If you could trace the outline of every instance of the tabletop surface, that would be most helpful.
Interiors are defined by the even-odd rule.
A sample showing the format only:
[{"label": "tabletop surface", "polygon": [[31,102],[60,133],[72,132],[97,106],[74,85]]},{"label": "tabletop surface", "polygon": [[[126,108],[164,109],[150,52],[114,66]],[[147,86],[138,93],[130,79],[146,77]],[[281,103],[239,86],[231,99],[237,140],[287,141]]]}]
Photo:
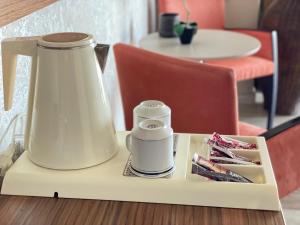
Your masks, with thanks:
[{"label": "tabletop surface", "polygon": [[222,30],[204,29],[199,29],[193,39],[192,43],[188,45],[184,45],[180,44],[179,38],[161,38],[158,33],[154,33],[150,34],[142,39],[140,43],[140,47],[150,51],[151,51],[169,56],[202,60],[232,58],[247,56],[255,54],[260,48],[261,44],[259,40],[255,38],[248,35],[243,34],[236,32]]},{"label": "tabletop surface", "polygon": [[97,224],[114,225],[153,225],[184,225],[243,225],[284,225],[284,220],[281,212],[222,208],[211,207],[189,206],[164,204],[144,203],[109,201],[52,198],[9,196],[0,195],[0,224],[11,225],[63,225],[84,225],[93,225]]}]

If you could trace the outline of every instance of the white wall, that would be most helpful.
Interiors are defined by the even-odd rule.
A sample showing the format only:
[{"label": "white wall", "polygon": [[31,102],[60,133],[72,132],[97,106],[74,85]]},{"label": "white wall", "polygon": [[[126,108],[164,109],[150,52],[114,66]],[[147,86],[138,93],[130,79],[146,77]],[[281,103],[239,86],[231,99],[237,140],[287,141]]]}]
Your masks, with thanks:
[{"label": "white wall", "polygon": [[[73,31],[84,32],[93,34],[96,40],[101,43],[106,43],[113,44],[120,41],[125,42],[137,43],[139,39],[147,33],[148,28],[147,15],[148,11],[147,6],[147,0],[61,0],[53,4],[32,14],[14,22],[4,27],[0,28],[0,40],[6,37],[42,35],[49,33],[65,31]],[[28,85],[28,79],[30,67],[30,60],[26,57],[20,57],[17,69],[17,74],[16,85],[13,103],[13,108],[8,112],[3,111],[3,101],[2,78],[0,81],[0,133],[7,125],[12,116],[20,112],[26,112]],[[111,49],[105,72],[103,76],[108,97],[110,101],[115,120],[116,129],[124,129],[120,96],[117,82],[113,54]],[[2,66],[0,61],[0,74],[2,74]]]},{"label": "white wall", "polygon": [[257,28],[260,10],[260,8],[261,0],[225,0],[225,17],[226,27],[229,28],[250,28],[254,29]]}]

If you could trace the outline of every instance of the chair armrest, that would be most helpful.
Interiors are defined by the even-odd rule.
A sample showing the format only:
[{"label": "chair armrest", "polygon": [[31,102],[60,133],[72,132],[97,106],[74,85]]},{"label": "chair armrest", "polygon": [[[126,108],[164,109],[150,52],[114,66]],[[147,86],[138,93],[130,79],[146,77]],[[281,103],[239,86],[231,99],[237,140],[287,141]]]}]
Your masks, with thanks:
[{"label": "chair armrest", "polygon": [[274,128],[261,135],[266,138],[268,150],[272,164],[278,188],[279,196],[283,197],[288,194],[300,187],[300,168],[299,163],[300,159],[299,148],[300,141],[299,137],[300,131],[300,117],[297,117]]},{"label": "chair armrest", "polygon": [[[241,33],[249,35],[258,39],[261,43],[261,48],[255,55],[266,59],[273,60],[273,41],[272,32],[261,31],[253,29],[254,30],[248,29],[229,29],[232,31]],[[276,46],[277,48],[277,44],[276,42]]]},{"label": "chair armrest", "polygon": [[279,134],[282,133],[287,130],[291,128],[300,124],[300,117],[296,117],[296,118],[290,120],[282,124],[271,129],[260,135],[260,136],[265,137],[266,140],[270,139]]}]

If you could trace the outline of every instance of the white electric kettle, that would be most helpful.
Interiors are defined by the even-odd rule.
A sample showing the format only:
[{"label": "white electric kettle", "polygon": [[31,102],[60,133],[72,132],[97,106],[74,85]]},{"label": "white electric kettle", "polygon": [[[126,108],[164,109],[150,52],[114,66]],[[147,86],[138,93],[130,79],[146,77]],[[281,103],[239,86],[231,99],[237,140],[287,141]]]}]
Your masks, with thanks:
[{"label": "white electric kettle", "polygon": [[108,52],[108,46],[96,44],[91,35],[83,33],[57,33],[43,36],[10,38],[4,39],[1,44],[2,50],[4,97],[5,110],[11,109],[16,69],[16,59],[18,54],[32,57],[32,61],[28,104],[27,121],[25,136],[25,147],[31,160],[40,166],[53,169],[76,169],[88,167],[101,163],[111,158],[117,152],[116,137],[109,105],[105,95],[102,81],[100,63],[103,70]]}]

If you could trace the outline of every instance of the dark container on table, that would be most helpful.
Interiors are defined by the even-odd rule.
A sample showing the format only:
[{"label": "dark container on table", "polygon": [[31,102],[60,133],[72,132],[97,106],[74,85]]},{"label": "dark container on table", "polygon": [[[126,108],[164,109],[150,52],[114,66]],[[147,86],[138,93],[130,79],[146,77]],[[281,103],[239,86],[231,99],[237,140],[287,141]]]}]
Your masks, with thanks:
[{"label": "dark container on table", "polygon": [[180,22],[180,25],[184,27],[182,34],[179,35],[179,37],[181,44],[190,44],[192,41],[193,37],[197,32],[198,26],[196,22],[192,22],[187,25],[185,22]]},{"label": "dark container on table", "polygon": [[159,35],[162,37],[170,38],[172,37],[176,37],[176,35],[173,28],[175,24],[179,23],[179,14],[177,13],[161,13],[159,17]]}]

